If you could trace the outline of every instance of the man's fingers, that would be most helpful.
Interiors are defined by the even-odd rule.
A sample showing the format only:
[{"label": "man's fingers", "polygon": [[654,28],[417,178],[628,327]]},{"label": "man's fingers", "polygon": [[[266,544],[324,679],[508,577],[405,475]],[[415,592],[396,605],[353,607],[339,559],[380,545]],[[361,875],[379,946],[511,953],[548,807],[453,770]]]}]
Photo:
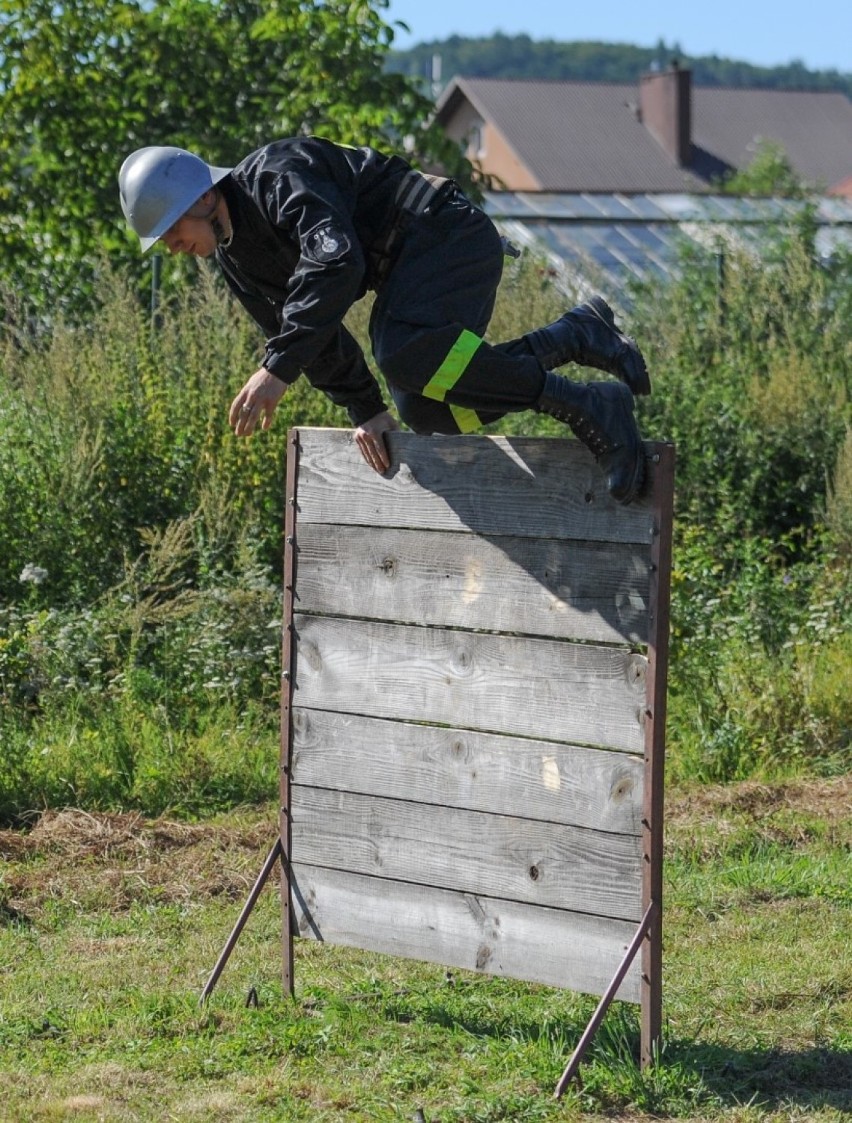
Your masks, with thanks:
[{"label": "man's fingers", "polygon": [[245,425],[246,421],[252,417],[255,408],[244,389],[234,400],[229,411],[229,422],[232,427],[239,428]]},{"label": "man's fingers", "polygon": [[276,404],[251,402],[246,400],[241,403],[238,398],[232,406],[229,418],[230,423],[237,436],[247,436],[253,433],[259,421],[263,429],[269,429]]},{"label": "man's fingers", "polygon": [[370,467],[381,475],[390,468],[391,459],[385,437],[386,431],[398,427],[391,416],[385,412],[371,419],[356,429],[355,440],[364,459]]},{"label": "man's fingers", "polygon": [[270,426],[274,411],[288,387],[262,366],[246,383],[232,403],[229,413],[229,423],[237,436],[246,436],[251,434],[260,422],[265,430]]},{"label": "man's fingers", "polygon": [[380,474],[387,470],[390,464],[386,448],[382,437],[374,438],[364,435],[358,442],[361,453],[368,465]]},{"label": "man's fingers", "polygon": [[380,469],[383,471],[388,469],[390,465],[390,460],[385,443],[383,438],[380,437],[376,447],[376,455],[379,461]]}]

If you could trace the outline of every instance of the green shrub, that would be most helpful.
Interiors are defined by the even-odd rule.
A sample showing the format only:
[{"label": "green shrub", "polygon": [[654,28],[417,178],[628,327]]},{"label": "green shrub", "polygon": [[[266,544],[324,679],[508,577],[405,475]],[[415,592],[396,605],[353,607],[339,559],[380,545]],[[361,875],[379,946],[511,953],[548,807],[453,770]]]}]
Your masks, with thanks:
[{"label": "green shrub", "polygon": [[35,564],[49,573],[43,592],[51,603],[87,602],[120,579],[126,556],[134,557],[143,547],[141,532],[219,505],[228,504],[228,519],[219,518],[216,529],[225,537],[206,543],[213,556],[228,566],[234,526],[254,534],[269,565],[280,555],[281,501],[284,485],[286,430],[290,424],[343,424],[346,418],[323,398],[298,384],[284,398],[272,430],[259,439],[235,440],[226,420],[231,400],[261,359],[260,340],[248,317],[232,301],[209,269],[201,268],[196,284],[186,283],[161,310],[156,332],[129,286],[112,273],[103,275],[101,301],[91,328],[86,332],[58,323],[48,335],[31,336],[21,327],[1,335],[0,367],[11,401],[0,415],[0,466],[5,474],[0,516],[6,547],[0,560],[0,596],[14,600],[20,595],[18,577],[25,564]]},{"label": "green shrub", "polygon": [[834,275],[819,267],[806,236],[779,240],[774,252],[778,263],[769,265],[743,252],[728,251],[723,284],[711,256],[685,258],[683,279],[670,288],[663,303],[651,292],[639,301],[640,329],[653,361],[654,394],[642,407],[648,432],[674,440],[678,451],[678,517],[728,535],[760,535],[777,538],[824,521],[827,481],[831,478],[849,421],[852,398],[852,349],[848,332],[850,261],[839,263]]},{"label": "green shrub", "polygon": [[646,436],[672,439],[677,446],[670,708],[670,766],[672,775],[715,780],[807,770],[832,771],[849,765],[848,721],[825,687],[827,665],[842,672],[845,652],[840,636],[852,626],[850,603],[849,427],[852,420],[852,348],[847,330],[852,303],[851,258],[840,253],[827,269],[814,252],[813,227],[806,216],[799,226],[764,242],[760,259],[741,246],[720,244],[716,252],[690,251],[683,256],[681,279],[667,288],[664,301],[657,290],[638,291],[633,325],[651,361],[654,395],[640,406]]},{"label": "green shrub", "polygon": [[840,447],[828,487],[827,508],[827,524],[837,540],[840,549],[847,560],[852,557],[852,424],[847,426],[844,441]]},{"label": "green shrub", "polygon": [[[347,416],[301,379],[286,392],[271,430],[251,440],[235,440],[226,421],[230,401],[261,359],[263,341],[208,267],[186,271],[167,261],[168,283],[155,328],[132,283],[103,267],[98,308],[87,331],[58,322],[38,335],[11,299],[0,332],[0,474],[0,733],[0,817],[63,802],[157,810],[221,805],[274,791],[281,601],[279,580],[287,429],[292,425],[346,426]],[[843,685],[850,673],[852,511],[852,371],[850,258],[838,257],[829,270],[816,263],[808,224],[777,240],[775,263],[761,264],[736,248],[726,251],[724,279],[713,254],[684,257],[682,278],[665,291],[638,291],[629,323],[650,359],[654,394],[637,405],[645,437],[676,442],[677,462],[669,722],[671,775],[713,781],[805,771],[830,772],[848,766],[851,716]],[[488,338],[503,341],[550,321],[572,302],[555,288],[548,266],[527,254],[507,267]],[[555,420],[528,413],[506,416],[491,432],[565,435]],[[353,308],[347,323],[365,345],[371,302]]]},{"label": "green shrub", "polygon": [[821,550],[810,547],[813,559],[792,564],[784,558],[804,547],[758,539],[711,541],[702,528],[689,526],[680,533],[673,567],[670,692],[670,758],[673,777],[720,782],[757,776],[768,778],[805,772],[832,773],[847,767],[852,738],[841,678],[832,681],[832,674],[852,671],[848,638],[852,630],[852,573],[823,541]]},{"label": "green shrub", "polygon": [[63,706],[50,706],[28,727],[0,708],[0,731],[5,749],[0,766],[0,822],[18,821],[34,810],[70,806],[112,811],[136,809],[152,816],[168,811],[192,815],[242,804],[266,802],[275,797],[278,773],[277,732],[269,714],[254,706],[242,710],[214,699],[193,716],[193,727],[172,723],[166,710],[157,701],[141,701],[129,694],[102,698],[99,702],[73,695]]},{"label": "green shrub", "polygon": [[[145,551],[127,565],[123,579],[94,602],[80,608],[39,607],[33,603],[0,608],[0,734],[4,748],[0,766],[0,819],[19,817],[31,808],[69,804],[102,808],[136,807],[151,814],[169,808],[189,811],[272,797],[277,769],[277,713],[280,678],[281,594],[278,584],[245,543],[236,550],[234,571],[202,569],[194,533],[201,520],[190,519],[141,535]],[[38,598],[39,586],[32,587],[30,601]]]}]

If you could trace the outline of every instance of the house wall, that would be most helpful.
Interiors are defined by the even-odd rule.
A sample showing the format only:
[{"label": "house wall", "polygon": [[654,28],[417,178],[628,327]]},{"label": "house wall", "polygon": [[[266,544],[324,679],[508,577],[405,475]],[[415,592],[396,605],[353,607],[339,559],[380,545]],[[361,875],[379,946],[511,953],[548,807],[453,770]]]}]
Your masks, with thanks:
[{"label": "house wall", "polygon": [[541,183],[518,158],[502,136],[492,125],[486,125],[483,131],[484,139],[482,155],[476,157],[472,156],[481,170],[495,178],[497,186],[505,190],[518,191],[541,191]]},{"label": "house wall", "polygon": [[495,178],[495,187],[506,190],[521,191],[536,191],[541,189],[541,183],[518,158],[500,132],[490,123],[483,120],[470,103],[465,100],[455,114],[445,125],[445,131],[449,137],[464,147],[465,155],[484,173]]}]

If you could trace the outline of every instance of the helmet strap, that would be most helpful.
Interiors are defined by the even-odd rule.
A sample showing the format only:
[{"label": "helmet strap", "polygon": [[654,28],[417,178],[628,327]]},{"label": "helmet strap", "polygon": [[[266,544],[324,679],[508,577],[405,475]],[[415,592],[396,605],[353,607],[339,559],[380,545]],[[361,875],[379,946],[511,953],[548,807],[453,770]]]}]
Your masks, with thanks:
[{"label": "helmet strap", "polygon": [[233,238],[233,226],[229,235],[226,235],[225,229],[220,219],[216,213],[222,196],[220,190],[215,186],[210,189],[213,193],[212,203],[204,204],[199,200],[186,212],[190,217],[205,220],[209,220],[218,246],[228,248]]},{"label": "helmet strap", "polygon": [[231,233],[226,236],[225,230],[221,221],[215,214],[211,219],[211,224],[218,246],[225,249],[229,247],[233,238],[233,228],[231,228]]}]

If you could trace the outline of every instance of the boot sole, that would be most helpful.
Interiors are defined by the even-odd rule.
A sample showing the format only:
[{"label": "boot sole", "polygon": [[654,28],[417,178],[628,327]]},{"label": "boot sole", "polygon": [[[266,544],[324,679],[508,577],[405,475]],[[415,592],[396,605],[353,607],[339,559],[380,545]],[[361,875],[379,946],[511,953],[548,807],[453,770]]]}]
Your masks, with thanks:
[{"label": "boot sole", "polygon": [[629,489],[625,495],[617,497],[613,494],[612,498],[621,505],[628,505],[641,496],[646,482],[646,460],[644,449],[640,445],[640,450],[637,459],[633,478]]},{"label": "boot sole", "polygon": [[[628,505],[641,495],[645,484],[646,476],[646,459],[641,437],[637,427],[638,445],[638,450],[634,466],[633,474],[627,489],[623,494],[617,496],[611,492],[612,498],[621,505]],[[622,392],[622,399],[623,405],[630,415],[635,425],[635,413],[633,405],[632,396],[628,396],[627,389],[619,388]]]},{"label": "boot sole", "polygon": [[636,361],[634,370],[624,380],[627,385],[634,395],[641,396],[649,395],[651,391],[650,377],[643,357],[635,341],[630,337],[625,335],[616,328],[614,313],[607,303],[600,295],[594,295],[584,305],[602,322],[628,347]]}]

